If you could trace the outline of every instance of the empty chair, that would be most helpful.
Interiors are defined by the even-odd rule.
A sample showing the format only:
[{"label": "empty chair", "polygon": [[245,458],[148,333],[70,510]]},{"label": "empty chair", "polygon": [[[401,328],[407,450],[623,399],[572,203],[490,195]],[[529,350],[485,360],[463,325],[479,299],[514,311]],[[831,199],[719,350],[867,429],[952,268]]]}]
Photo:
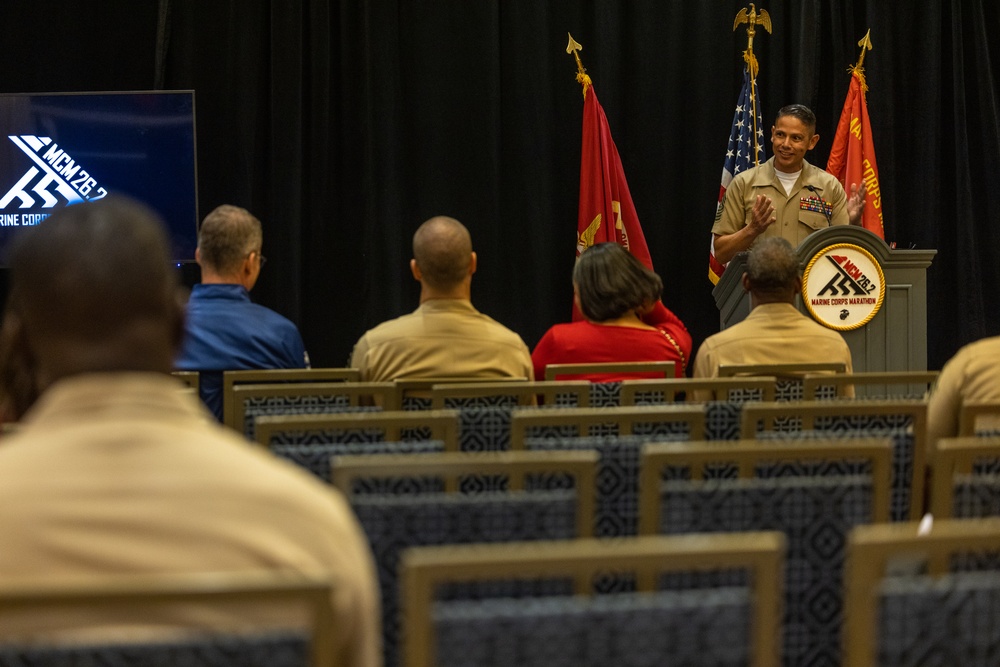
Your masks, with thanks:
[{"label": "empty chair", "polygon": [[867,372],[844,374],[820,374],[808,373],[802,378],[803,400],[809,400],[856,397],[865,398],[922,398],[937,378],[938,371],[900,371],[898,372]]},{"label": "empty chair", "polygon": [[893,484],[892,520],[918,520],[923,512],[925,493],[925,473],[928,454],[927,437],[927,403],[921,400],[906,399],[860,400],[849,401],[818,401],[759,403],[745,403],[741,409],[741,437],[746,439],[781,438],[784,431],[793,437],[812,436],[821,438],[887,436],[893,439]]},{"label": "empty chair", "polygon": [[936,444],[932,466],[930,498],[930,510],[935,518],[976,518],[1000,516],[1000,436],[942,438]]},{"label": "empty chair", "polygon": [[965,667],[985,667],[1000,664],[1000,577],[996,568],[997,546],[1000,542],[1000,519],[981,519],[977,520],[936,520],[930,530],[920,531],[917,523],[855,527],[849,539],[845,589],[844,664],[853,666],[914,667],[932,665],[961,665]]},{"label": "empty chair", "polygon": [[703,439],[705,427],[705,415],[703,407],[698,405],[665,405],[661,406],[637,406],[602,408],[572,408],[544,410],[519,410],[514,412],[511,423],[511,449],[524,449],[527,438],[558,438],[615,435],[639,435],[651,438],[658,437],[684,439]]},{"label": "empty chair", "polygon": [[823,362],[819,363],[767,364],[726,364],[719,366],[718,376],[723,377],[746,376],[773,376],[777,378],[776,393],[776,400],[801,400],[803,396],[803,379],[806,374],[826,373],[831,374],[846,372],[846,364],[842,362]]},{"label": "empty chair", "polygon": [[732,377],[700,378],[685,378],[661,380],[626,380],[621,383],[620,401],[622,406],[701,401],[722,401],[743,402],[748,400],[771,401],[775,400],[776,378],[755,376],[751,377],[736,376]]},{"label": "empty chair", "polygon": [[592,363],[550,364],[545,367],[545,381],[566,380],[586,380],[592,382],[590,403],[594,406],[614,406],[620,404],[619,394],[622,380],[626,379],[653,378],[676,378],[676,364],[672,361],[648,361],[644,362],[614,362]]},{"label": "empty chair", "polygon": [[840,664],[840,632],[842,604],[840,585],[847,532],[855,525],[888,520],[891,447],[886,439],[785,442],[754,441],[650,444],[645,447],[640,482],[640,533],[645,534],[673,534],[781,530],[788,538],[784,627],[783,665]]},{"label": "empty chair", "polygon": [[345,368],[296,368],[292,369],[268,369],[234,370],[222,371],[223,423],[231,426],[236,423],[232,414],[235,404],[232,390],[234,386],[242,384],[260,384],[303,382],[309,383],[332,382],[360,382],[360,373],[357,369]]},{"label": "empty chair", "polygon": [[[412,667],[492,664],[498,667],[586,667],[602,665],[775,665],[780,634],[778,625],[784,539],[777,533],[748,533],[739,535],[683,537],[648,537],[614,541],[580,540],[561,542],[414,548],[403,554],[405,664]],[[443,590],[456,584],[489,583],[507,584],[512,580],[568,581],[570,586],[559,594],[543,593],[533,597],[481,597],[474,599],[443,598]],[[626,574],[637,580],[639,593],[595,595],[593,582],[608,570]],[[697,575],[713,575],[720,571],[739,571],[742,583],[713,586]]]},{"label": "empty chair", "polygon": [[453,453],[388,456],[334,457],[332,482],[346,494],[366,533],[375,556],[381,586],[386,665],[392,667],[398,663],[398,561],[401,550],[409,546],[508,541],[569,539],[592,535],[596,457],[592,452],[505,452],[478,454]]},{"label": "empty chair", "polygon": [[303,382],[298,383],[238,384],[232,388],[232,408],[225,423],[250,439],[254,438],[254,420],[261,416],[330,413],[363,410],[396,410],[396,389],[391,383]]},{"label": "empty chair", "polygon": [[320,666],[334,665],[337,628],[333,621],[331,581],[324,576],[277,571],[253,571],[237,573],[198,573],[101,575],[87,578],[7,581],[0,584],[0,663],[7,665],[115,665],[124,667],[154,665],[186,665],[211,667]]},{"label": "empty chair", "polygon": [[418,412],[396,411],[381,411],[271,416],[259,417],[256,422],[255,438],[258,443],[268,447],[278,444],[302,444],[342,442],[362,442],[438,440],[444,443],[446,451],[458,451],[458,412],[453,410]]}]

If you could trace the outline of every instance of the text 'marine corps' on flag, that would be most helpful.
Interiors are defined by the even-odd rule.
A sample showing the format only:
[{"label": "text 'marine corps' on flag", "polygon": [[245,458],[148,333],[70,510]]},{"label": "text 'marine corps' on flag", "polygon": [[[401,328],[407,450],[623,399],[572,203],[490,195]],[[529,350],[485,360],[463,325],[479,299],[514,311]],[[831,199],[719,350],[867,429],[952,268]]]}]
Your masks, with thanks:
[{"label": "text 'marine corps' on flag", "polygon": [[826,169],[840,181],[846,192],[850,193],[851,185],[865,183],[866,195],[862,216],[862,226],[884,239],[883,214],[878,171],[865,93],[867,87],[861,67],[854,67],[852,71],[851,82],[833,142]]},{"label": "text 'marine corps' on flag", "polygon": [[[743,83],[736,106],[721,179],[716,220],[721,216],[723,201],[726,191],[734,176],[765,161],[766,155],[761,112],[761,102],[757,94],[756,83],[750,72],[750,64],[746,63],[744,70]],[[714,256],[714,235],[710,246],[709,269],[709,279],[716,284],[726,268]]]}]

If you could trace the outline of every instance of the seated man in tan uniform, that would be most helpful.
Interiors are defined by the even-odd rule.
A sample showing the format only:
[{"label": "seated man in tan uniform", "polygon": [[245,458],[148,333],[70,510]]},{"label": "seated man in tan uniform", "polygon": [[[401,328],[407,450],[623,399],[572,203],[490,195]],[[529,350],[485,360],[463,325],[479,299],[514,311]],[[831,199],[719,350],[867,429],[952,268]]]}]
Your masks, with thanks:
[{"label": "seated man in tan uniform", "polygon": [[[97,576],[275,570],[325,574],[334,581],[336,664],[371,667],[382,664],[375,568],[364,535],[344,498],[306,473],[275,458],[219,425],[198,399],[168,374],[183,334],[183,308],[163,229],[151,211],[129,200],[111,197],[59,210],[38,227],[24,230],[12,250],[9,299],[0,342],[0,388],[9,417],[28,407],[18,427],[0,446],[0,578],[7,583]],[[205,611],[188,608],[145,620],[173,628],[200,627]],[[107,620],[94,613],[49,621],[57,632],[92,632]],[[21,628],[15,616],[5,615],[0,628],[0,639],[27,639],[54,630],[35,623]],[[214,619],[223,626],[258,627],[263,609],[240,607]],[[284,625],[293,618],[267,619]]]},{"label": "seated man in tan uniform", "polygon": [[798,258],[790,244],[784,239],[773,237],[759,240],[750,252],[742,282],[751,299],[751,311],[745,320],[707,338],[700,347],[695,358],[693,377],[717,377],[720,365],[747,365],[830,362],[844,362],[848,373],[852,372],[851,352],[840,334],[823,326],[801,313],[794,305],[795,296],[801,289]]},{"label": "seated man in tan uniform", "polygon": [[413,259],[409,262],[413,277],[421,283],[420,306],[414,312],[383,323],[365,333],[354,347],[350,366],[361,370],[364,381],[391,381],[396,379],[446,377],[491,378],[518,377],[533,380],[533,368],[528,348],[517,334],[475,309],[471,302],[471,280],[478,264],[468,230],[456,219],[440,216],[424,222],[413,236]]},{"label": "seated man in tan uniform", "polygon": [[[954,437],[959,433],[959,412],[963,403],[971,401],[981,401],[1000,402],[1000,337],[988,337],[964,346],[946,363],[929,395],[928,406],[928,443],[932,448],[939,438]],[[998,430],[1000,426],[996,419],[980,419],[977,429]]]}]

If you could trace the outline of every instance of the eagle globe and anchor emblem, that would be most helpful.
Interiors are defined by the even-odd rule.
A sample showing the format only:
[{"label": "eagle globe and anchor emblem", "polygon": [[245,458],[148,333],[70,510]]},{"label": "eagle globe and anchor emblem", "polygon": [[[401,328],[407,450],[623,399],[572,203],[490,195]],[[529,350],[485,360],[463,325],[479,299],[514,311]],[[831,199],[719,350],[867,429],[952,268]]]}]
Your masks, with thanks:
[{"label": "eagle globe and anchor emblem", "polygon": [[885,298],[885,280],[881,265],[869,252],[860,246],[848,243],[839,243],[824,248],[812,257],[803,273],[802,298],[807,309],[817,321],[829,328],[840,331],[850,331],[864,326],[877,314]]}]

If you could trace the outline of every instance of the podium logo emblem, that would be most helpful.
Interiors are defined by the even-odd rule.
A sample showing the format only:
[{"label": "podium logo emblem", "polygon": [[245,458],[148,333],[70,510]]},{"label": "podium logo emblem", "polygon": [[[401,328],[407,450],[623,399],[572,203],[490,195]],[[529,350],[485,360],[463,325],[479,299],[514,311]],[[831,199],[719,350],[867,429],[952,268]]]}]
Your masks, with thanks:
[{"label": "podium logo emblem", "polygon": [[857,245],[842,243],[826,247],[812,257],[803,273],[802,297],[807,309],[818,322],[834,330],[847,331],[862,327],[874,317],[881,307],[885,293],[884,275],[880,264],[868,251]]}]

